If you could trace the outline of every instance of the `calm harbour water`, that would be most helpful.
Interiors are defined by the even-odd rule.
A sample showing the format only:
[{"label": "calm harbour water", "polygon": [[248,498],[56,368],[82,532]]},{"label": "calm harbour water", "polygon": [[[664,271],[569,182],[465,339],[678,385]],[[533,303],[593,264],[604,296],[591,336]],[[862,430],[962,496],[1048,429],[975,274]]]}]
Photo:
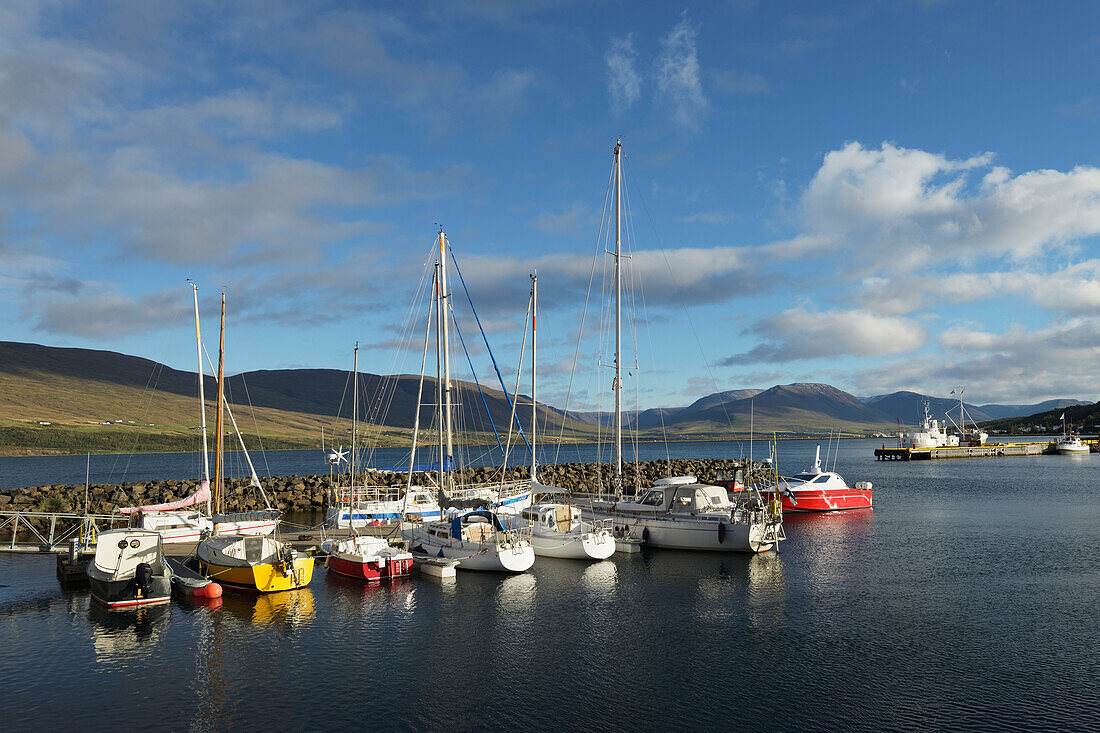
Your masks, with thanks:
[{"label": "calm harbour water", "polygon": [[[228,595],[217,610],[180,601],[150,613],[109,613],[91,605],[87,591],[62,592],[54,577],[52,557],[0,554],[0,718],[23,729],[317,730],[339,728],[467,730],[861,729],[1020,729],[1096,730],[1100,725],[1100,489],[1100,456],[1047,456],[899,463],[873,461],[874,441],[844,441],[836,468],[848,481],[869,480],[875,484],[875,510],[819,516],[787,516],[787,540],[778,555],[750,556],[654,551],[588,565],[540,558],[531,572],[516,576],[461,572],[456,582],[413,579],[386,585],[366,585],[316,573],[308,590],[258,598]],[[812,462],[813,442],[782,443],[780,466],[792,472]],[[672,447],[676,453],[722,450],[721,443]],[[44,460],[35,483],[60,483]]]}]

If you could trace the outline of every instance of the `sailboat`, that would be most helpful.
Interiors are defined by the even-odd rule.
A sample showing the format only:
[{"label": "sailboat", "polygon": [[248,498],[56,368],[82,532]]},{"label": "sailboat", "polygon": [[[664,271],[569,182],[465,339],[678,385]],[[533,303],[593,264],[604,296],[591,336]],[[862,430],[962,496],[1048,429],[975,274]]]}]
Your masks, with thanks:
[{"label": "sailboat", "polygon": [[[345,539],[327,538],[322,542],[321,549],[327,556],[326,567],[335,573],[363,580],[381,580],[408,575],[411,571],[413,559],[411,553],[390,546],[387,540],[380,537],[358,536],[354,525],[349,519],[352,535]],[[350,467],[353,487],[356,470],[358,408],[358,343],[356,343],[353,361],[353,418],[351,460]],[[337,507],[340,512],[344,507]]]},{"label": "sailboat", "polygon": [[[248,535],[235,532],[239,522],[248,516],[222,514],[223,424],[223,407],[228,408],[223,392],[224,374],[225,295],[222,292],[221,317],[217,374],[217,396],[214,480],[212,489],[214,513],[212,517],[214,522],[213,535],[200,542],[196,552],[201,572],[224,586],[254,592],[269,592],[290,590],[305,586],[311,581],[314,565],[313,558],[301,555],[288,544],[270,536]],[[264,492],[242,440],[241,447],[251,472],[253,486]],[[240,435],[231,411],[227,410],[239,439]],[[277,514],[268,509],[267,513],[275,520]]]},{"label": "sailboat", "polygon": [[613,389],[615,398],[614,447],[614,479],[616,496],[612,500],[596,499],[586,503],[585,516],[610,520],[617,536],[641,540],[647,546],[660,548],[725,551],[765,552],[777,547],[783,536],[782,511],[777,502],[766,502],[758,490],[750,486],[732,501],[725,488],[699,482],[696,476],[671,476],[660,479],[633,498],[624,498],[622,471],[622,257],[622,144],[617,140],[613,153],[614,171],[615,248],[614,259],[615,348]]},{"label": "sailboat", "polygon": [[[119,508],[119,512],[130,516],[133,527],[157,532],[164,543],[197,542],[212,533],[214,529],[214,521],[211,516],[211,495],[204,385],[203,352],[199,315],[197,285],[189,281],[193,291],[195,318],[195,330],[198,359],[198,392],[201,420],[203,468],[203,478],[198,489],[189,496],[177,501],[153,505]],[[233,518],[223,517],[219,523],[222,531],[227,533],[264,535],[274,532],[277,518],[271,512],[241,514]],[[197,506],[202,503],[206,503],[206,512],[201,511]]]},{"label": "sailboat", "polygon": [[[610,520],[585,521],[581,515],[581,509],[570,503],[542,502],[521,510],[517,517],[507,519],[508,526],[525,527],[531,532],[530,541],[536,556],[590,560],[606,559],[614,554],[616,547]],[[532,409],[529,439],[531,450],[530,474],[533,490],[545,494],[563,494],[564,490],[542,484],[538,480],[536,447],[537,429],[537,347],[538,275],[531,274],[530,306],[532,375],[531,391]]]},{"label": "sailboat", "polygon": [[326,512],[326,527],[334,529],[353,529],[391,523],[399,521],[403,511],[408,505],[419,521],[429,521],[443,518],[435,493],[423,487],[409,487],[407,491],[401,487],[381,486],[368,486],[356,487],[357,436],[359,399],[358,392],[358,344],[356,344],[353,361],[353,398],[352,441],[350,471],[350,486],[336,489],[336,504]]},{"label": "sailboat", "polygon": [[[452,390],[449,356],[449,332],[450,298],[447,285],[447,237],[441,230],[437,236],[438,254],[433,281],[434,303],[427,320],[419,388],[405,497],[411,496],[420,421],[420,408],[423,396],[424,372],[434,309],[436,318],[437,367],[438,371],[436,402],[440,410],[438,485],[440,492],[451,499],[470,499],[491,502],[496,507],[506,505],[521,510],[531,504],[531,482],[502,482],[498,485],[460,487],[455,485],[452,471],[454,463],[454,444],[452,414]],[[456,516],[450,521],[403,523],[402,533],[412,550],[441,558],[457,559],[462,569],[522,572],[530,568],[535,558],[527,530],[506,529],[494,509],[481,509]]]}]

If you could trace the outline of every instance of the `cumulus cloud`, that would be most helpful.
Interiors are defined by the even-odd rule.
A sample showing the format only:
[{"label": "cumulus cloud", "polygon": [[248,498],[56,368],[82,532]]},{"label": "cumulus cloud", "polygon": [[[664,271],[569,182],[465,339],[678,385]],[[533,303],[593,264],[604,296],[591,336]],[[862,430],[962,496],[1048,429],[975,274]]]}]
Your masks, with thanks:
[{"label": "cumulus cloud", "polygon": [[[768,291],[771,278],[760,275],[759,263],[749,248],[731,247],[696,248],[686,247],[668,250],[643,250],[633,252],[625,263],[626,292],[636,289],[639,308],[643,297],[647,305],[703,304],[721,302],[735,296],[744,297]],[[544,286],[539,295],[547,308],[563,305],[575,306],[583,302],[593,268],[591,259],[570,254],[526,258],[476,255],[464,257],[462,266],[480,309],[482,302],[514,305],[520,292],[525,290],[524,277],[536,268]],[[611,257],[606,257],[596,263],[594,292],[600,292],[602,278],[610,278]],[[731,289],[730,282],[737,282],[739,287]]]},{"label": "cumulus cloud", "polygon": [[885,316],[859,310],[810,312],[800,308],[793,308],[762,319],[750,328],[749,332],[763,337],[765,341],[747,352],[728,357],[720,361],[721,365],[730,366],[756,362],[779,363],[827,357],[846,356],[872,357],[910,352],[920,348],[925,344],[928,335],[924,328],[912,320]]},{"label": "cumulus cloud", "polygon": [[641,78],[636,69],[636,53],[634,49],[632,33],[624,37],[611,39],[605,58],[608,72],[608,82],[613,113],[621,114],[629,110],[641,96]]},{"label": "cumulus cloud", "polygon": [[1073,318],[1034,331],[1016,326],[1002,333],[954,327],[940,335],[945,352],[884,362],[855,372],[850,378],[869,394],[906,389],[917,391],[934,391],[946,385],[965,384],[968,397],[980,402],[1014,402],[1060,398],[1096,399],[1100,395],[1095,388],[1094,366],[1100,358],[1100,318]]},{"label": "cumulus cloud", "polygon": [[[93,339],[113,339],[160,328],[176,323],[187,305],[181,289],[177,291],[167,289],[138,296],[129,296],[99,290],[104,284],[87,282],[74,279],[47,278],[34,278],[24,286],[27,298],[23,306],[23,315],[34,323],[34,330],[55,335],[65,335]],[[42,298],[42,292],[49,292],[49,297]]]},{"label": "cumulus cloud", "polygon": [[[1067,172],[1043,170],[1014,175],[1004,167],[990,167],[993,155],[985,154],[954,160],[942,155],[884,144],[879,149],[867,148],[856,142],[827,154],[801,199],[802,222],[807,231],[832,240],[836,247],[856,248],[862,252],[857,267],[888,268],[894,272],[918,269],[932,261],[968,261],[987,255],[1022,260],[1077,238],[1100,234],[1100,169],[1081,166]],[[983,167],[988,171],[972,187],[967,175]]]},{"label": "cumulus cloud", "polygon": [[703,92],[696,42],[696,29],[690,24],[686,9],[682,14],[680,22],[661,41],[661,52],[656,61],[655,74],[658,94],[671,107],[674,121],[679,128],[691,132],[697,132],[701,129],[709,104]]}]

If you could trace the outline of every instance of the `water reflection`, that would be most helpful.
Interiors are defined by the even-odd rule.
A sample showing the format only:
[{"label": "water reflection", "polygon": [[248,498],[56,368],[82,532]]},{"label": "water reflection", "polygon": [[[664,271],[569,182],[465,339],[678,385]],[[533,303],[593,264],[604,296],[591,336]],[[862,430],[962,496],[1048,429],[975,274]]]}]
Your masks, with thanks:
[{"label": "water reflection", "polygon": [[613,594],[616,590],[618,579],[618,572],[616,564],[610,559],[589,564],[581,576],[579,583],[580,588],[593,598],[597,597],[606,598]]},{"label": "water reflection", "polygon": [[170,612],[168,604],[125,611],[110,611],[88,599],[88,613],[92,634],[93,648],[97,662],[114,666],[131,666],[134,660],[149,656],[157,651],[160,638],[168,626]]},{"label": "water reflection", "polygon": [[499,583],[495,596],[496,605],[500,611],[506,614],[517,614],[529,612],[533,609],[536,597],[535,591],[537,582],[535,576],[530,573],[523,573],[508,576]]},{"label": "water reflection", "polygon": [[784,558],[774,553],[768,553],[753,556],[747,566],[748,590],[746,609],[747,618],[753,627],[771,627],[778,628],[783,626],[786,614],[786,586],[784,576]]},{"label": "water reflection", "polygon": [[295,590],[251,596],[240,594],[228,594],[223,597],[222,613],[227,612],[236,618],[253,625],[281,627],[290,631],[313,621],[315,613],[315,599],[311,589],[306,587]]}]

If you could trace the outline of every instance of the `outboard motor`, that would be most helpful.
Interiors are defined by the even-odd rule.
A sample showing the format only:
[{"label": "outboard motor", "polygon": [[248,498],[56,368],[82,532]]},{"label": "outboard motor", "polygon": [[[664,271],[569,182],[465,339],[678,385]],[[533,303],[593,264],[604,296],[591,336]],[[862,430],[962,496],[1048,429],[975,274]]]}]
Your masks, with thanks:
[{"label": "outboard motor", "polygon": [[139,563],[135,569],[135,576],[134,581],[138,597],[146,595],[150,587],[152,576],[152,569],[150,563]]}]

